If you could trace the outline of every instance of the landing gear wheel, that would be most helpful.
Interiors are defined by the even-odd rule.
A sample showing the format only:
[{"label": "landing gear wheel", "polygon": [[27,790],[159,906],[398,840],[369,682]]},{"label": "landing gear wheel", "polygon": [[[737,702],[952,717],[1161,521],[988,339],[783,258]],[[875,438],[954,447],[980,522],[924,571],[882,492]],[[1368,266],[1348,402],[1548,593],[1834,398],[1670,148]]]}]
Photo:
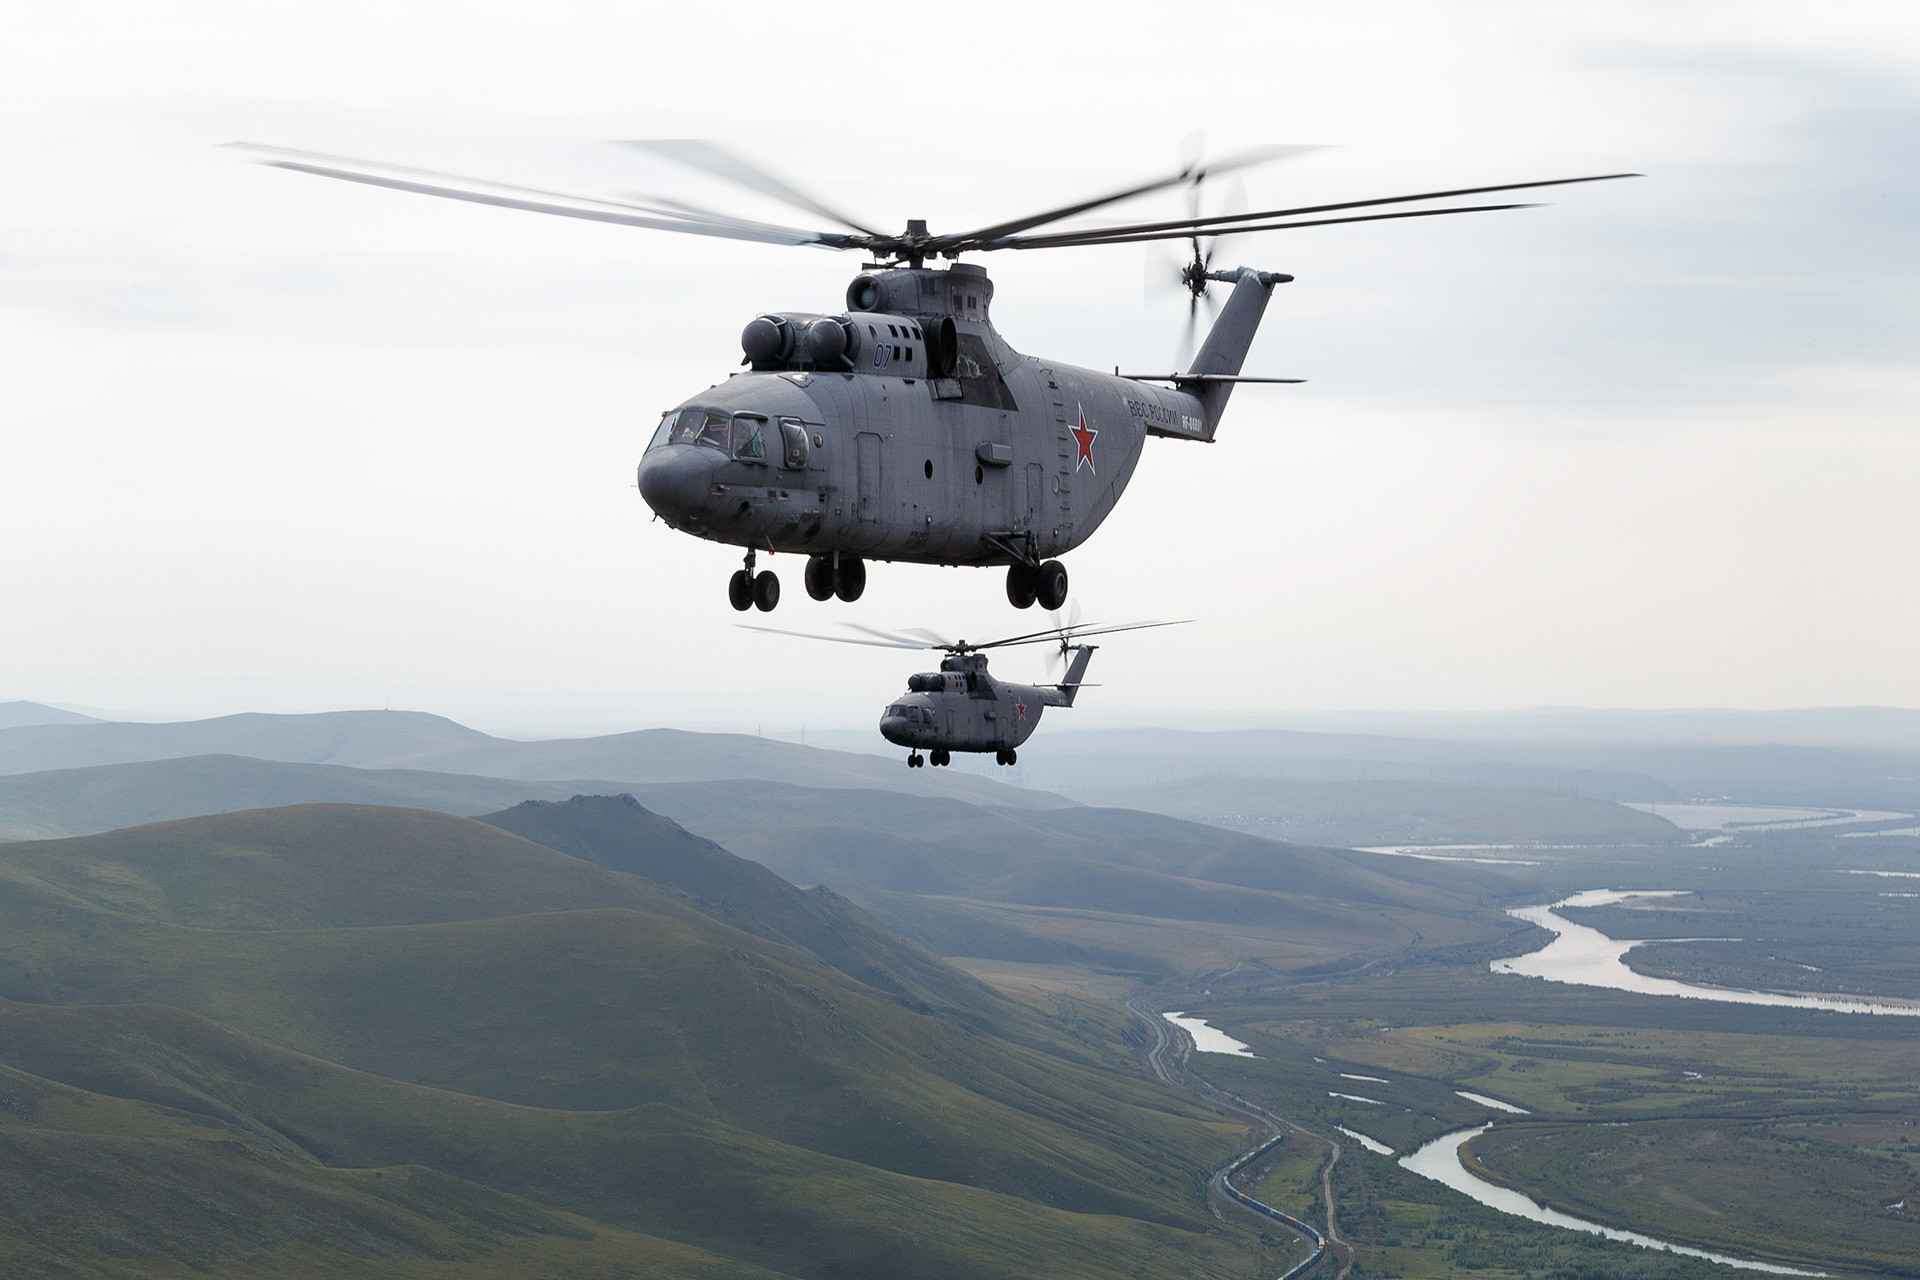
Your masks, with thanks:
[{"label": "landing gear wheel", "polygon": [[922,757],[917,753],[911,753],[907,759],[907,766],[910,768],[917,768],[922,767],[924,762]]},{"label": "landing gear wheel", "polygon": [[741,569],[734,572],[729,580],[728,589],[728,601],[736,611],[746,612],[753,605],[753,593],[752,584],[745,570]]},{"label": "landing gear wheel", "polygon": [[1024,564],[1016,563],[1009,567],[1006,584],[1006,591],[1009,601],[1015,608],[1022,609],[1030,608],[1036,601],[1038,593],[1035,571]]},{"label": "landing gear wheel", "polygon": [[936,749],[930,752],[930,758],[932,766],[943,767],[950,764],[950,753],[945,749]]},{"label": "landing gear wheel", "polygon": [[1065,603],[1068,593],[1068,576],[1065,568],[1058,560],[1050,560],[1040,565],[1036,575],[1036,595],[1041,606],[1050,611],[1057,610]]},{"label": "landing gear wheel", "polygon": [[834,593],[842,602],[852,603],[860,598],[866,584],[866,569],[863,560],[857,557],[841,557],[834,569]]},{"label": "landing gear wheel", "polygon": [[751,582],[752,603],[762,612],[770,612],[777,606],[780,596],[780,585],[777,577],[772,571],[756,574]]},{"label": "landing gear wheel", "polygon": [[1017,750],[1011,748],[1006,751],[1006,758],[1005,763],[1009,766],[1017,765]]},{"label": "landing gear wheel", "polygon": [[814,601],[824,601],[834,597],[833,567],[831,557],[815,555],[808,558],[803,576],[806,593]]}]

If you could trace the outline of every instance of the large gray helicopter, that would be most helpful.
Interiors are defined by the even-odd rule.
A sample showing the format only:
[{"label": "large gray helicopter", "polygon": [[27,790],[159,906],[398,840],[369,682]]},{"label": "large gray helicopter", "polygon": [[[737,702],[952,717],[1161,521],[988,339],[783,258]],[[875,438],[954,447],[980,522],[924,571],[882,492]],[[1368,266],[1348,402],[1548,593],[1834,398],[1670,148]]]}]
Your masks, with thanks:
[{"label": "large gray helicopter", "polygon": [[[1096,197],[957,234],[934,234],[918,219],[897,235],[872,230],[713,143],[681,140],[631,143],[847,227],[826,233],[736,218],[660,197],[615,200],[564,194],[312,153],[250,146],[266,165],[411,192],[597,221],[728,239],[865,252],[873,259],[848,288],[842,312],[769,312],[748,322],[741,339],[747,369],[666,412],[637,466],[641,497],[670,528],[746,550],[728,588],[733,608],[773,610],[781,596],[778,578],[755,567],[758,551],[805,554],[804,586],[814,600],[860,598],[868,560],[1006,567],[1009,602],[1058,609],[1068,596],[1068,572],[1057,558],[1090,538],[1125,490],[1149,435],[1211,443],[1235,384],[1300,381],[1240,374],[1273,288],[1291,275],[1211,265],[1217,235],[1532,207],[1510,203],[1365,210],[1638,175],[1608,174],[1205,216],[1198,211],[1203,179],[1306,149],[1268,146]],[[965,253],[1188,240],[1193,256],[1179,276],[1189,294],[1188,339],[1211,282],[1232,288],[1187,371],[1157,375],[1109,374],[1015,352],[991,325],[993,286],[982,267],[952,260]],[[1035,229],[1153,191],[1185,185],[1191,217],[1034,234]]]},{"label": "large gray helicopter", "polygon": [[[885,708],[878,729],[888,741],[908,749],[907,767],[948,766],[952,752],[994,753],[997,765],[1016,765],[1018,748],[1034,733],[1046,706],[1072,707],[1096,646],[1074,642],[1082,637],[1183,623],[1151,621],[1107,626],[1066,626],[974,644],[946,640],[929,632],[893,633],[854,624],[845,624],[867,637],[829,636],[764,627],[747,628],[778,634],[890,648],[945,651],[938,671],[910,676],[906,693]],[[1028,685],[999,680],[989,674],[986,649],[1054,642],[1068,665],[1058,683]]]}]

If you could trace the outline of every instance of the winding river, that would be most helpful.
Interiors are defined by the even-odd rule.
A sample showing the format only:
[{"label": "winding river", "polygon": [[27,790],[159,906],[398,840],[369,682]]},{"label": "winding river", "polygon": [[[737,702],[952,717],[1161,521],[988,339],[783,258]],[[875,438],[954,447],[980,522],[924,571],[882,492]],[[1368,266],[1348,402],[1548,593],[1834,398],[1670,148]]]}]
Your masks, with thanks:
[{"label": "winding river", "polygon": [[1398,1162],[1410,1171],[1439,1182],[1493,1209],[1540,1223],[1598,1234],[1613,1239],[1709,1260],[1741,1268],[1794,1276],[1822,1276],[1826,1273],[1747,1260],[1680,1245],[1628,1231],[1607,1227],[1543,1206],[1517,1191],[1491,1183],[1469,1172],[1462,1162],[1462,1147],[1492,1126],[1483,1125],[1442,1135]]},{"label": "winding river", "polygon": [[1686,891],[1635,891],[1589,890],[1550,904],[1508,910],[1510,915],[1544,927],[1557,935],[1545,948],[1522,956],[1493,960],[1493,972],[1540,978],[1548,981],[1607,988],[1644,994],[1747,1004],[1897,1016],[1920,1016],[1920,1005],[1767,992],[1708,986],[1640,974],[1625,964],[1623,957],[1632,947],[1664,939],[1617,941],[1591,927],[1577,924],[1554,914],[1555,908],[1609,905],[1629,899],[1682,896]]}]

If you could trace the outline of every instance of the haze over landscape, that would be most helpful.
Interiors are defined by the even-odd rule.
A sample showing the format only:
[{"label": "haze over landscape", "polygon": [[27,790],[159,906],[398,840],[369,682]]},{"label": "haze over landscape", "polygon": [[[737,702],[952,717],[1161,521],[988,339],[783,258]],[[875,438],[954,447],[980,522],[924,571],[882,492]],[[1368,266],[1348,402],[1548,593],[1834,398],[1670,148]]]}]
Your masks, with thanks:
[{"label": "haze over landscape", "polygon": [[[1920,1278],[1920,596],[1915,166],[1920,19],[1898,4],[1491,3],[803,12],[782,7],[23,4],[0,47],[0,440],[0,1273],[34,1279],[1176,1277],[1288,1280],[1695,1280],[1751,1273]],[[1246,369],[1307,382],[1238,389],[1213,445],[1153,438],[1120,505],[1070,565],[1069,612],[1013,611],[996,570],[875,563],[859,601],[814,603],[785,553],[780,627],[923,627],[976,641],[1064,622],[1193,621],[1100,638],[1086,687],[1001,766],[982,753],[910,770],[875,722],[935,656],[742,631],[723,589],[740,551],[670,531],[635,493],[634,466],[662,412],[738,368],[741,324],[766,310],[836,310],[858,257],[530,216],[264,169],[218,144],[252,140],[621,198],[639,190],[783,222],[794,212],[608,140],[711,137],[880,226],[959,230],[1171,171],[1199,128],[1208,156],[1273,142],[1321,148],[1244,174],[1252,208],[1625,170],[1645,177],[1548,191],[1548,207],[1237,238],[1220,252],[1297,278],[1276,291]],[[1019,350],[1100,370],[1170,368],[1184,300],[1141,292],[1157,248],[990,254],[996,325]],[[1047,645],[992,653],[995,676],[1047,680]],[[1176,189],[1095,216],[1182,217]]]}]

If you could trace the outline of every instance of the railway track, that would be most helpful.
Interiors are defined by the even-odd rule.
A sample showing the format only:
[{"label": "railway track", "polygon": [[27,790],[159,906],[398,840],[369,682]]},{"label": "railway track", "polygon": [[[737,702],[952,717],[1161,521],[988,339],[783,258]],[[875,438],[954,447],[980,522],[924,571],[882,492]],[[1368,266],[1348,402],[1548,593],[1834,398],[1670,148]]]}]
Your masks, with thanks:
[{"label": "railway track", "polygon": [[[1148,1024],[1156,1039],[1148,1055],[1148,1063],[1155,1076],[1168,1085],[1186,1089],[1221,1110],[1244,1117],[1268,1131],[1269,1138],[1212,1174],[1208,1183],[1210,1194],[1228,1206],[1233,1206],[1288,1229],[1313,1247],[1309,1257],[1275,1276],[1272,1280],[1302,1280],[1332,1258],[1340,1263],[1334,1280],[1344,1280],[1352,1266],[1353,1248],[1339,1236],[1331,1174],[1342,1152],[1339,1142],[1202,1081],[1188,1078],[1180,1067],[1188,1044],[1187,1037],[1136,998],[1127,1001],[1128,1010]],[[1327,1145],[1331,1155],[1320,1173],[1326,1209],[1326,1233],[1242,1192],[1232,1184],[1232,1177],[1280,1144],[1291,1131]]]}]

